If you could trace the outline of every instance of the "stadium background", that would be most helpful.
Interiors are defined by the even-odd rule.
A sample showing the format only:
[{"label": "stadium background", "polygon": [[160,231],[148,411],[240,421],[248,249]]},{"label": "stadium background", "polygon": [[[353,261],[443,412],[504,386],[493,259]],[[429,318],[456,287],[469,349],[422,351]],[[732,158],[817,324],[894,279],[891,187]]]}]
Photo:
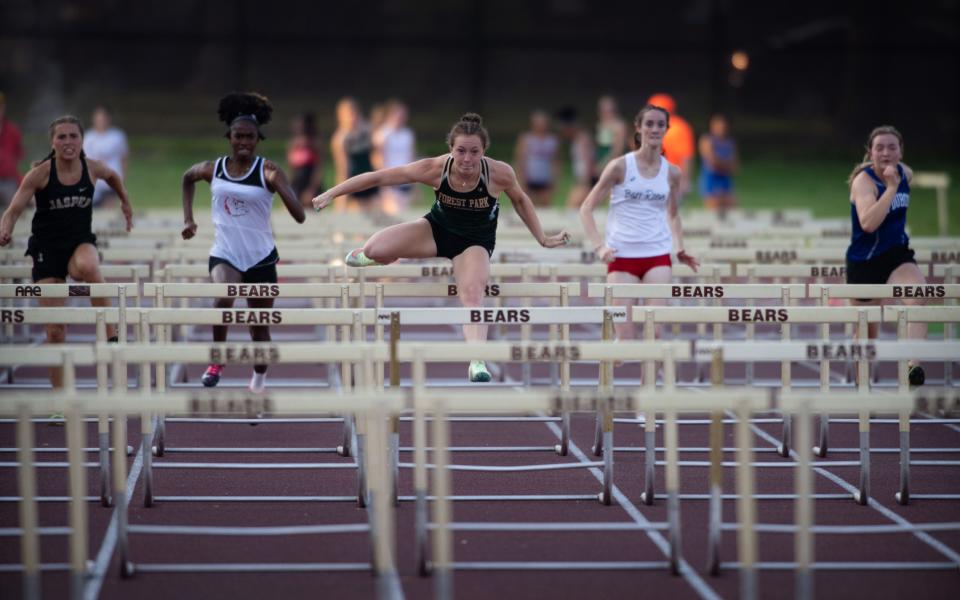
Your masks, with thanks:
[{"label": "stadium background", "polygon": [[[531,109],[577,105],[583,123],[592,127],[598,95],[614,94],[628,119],[653,91],[668,91],[678,100],[678,110],[701,134],[712,111],[729,113],[744,160],[738,187],[743,206],[810,207],[823,217],[847,214],[845,179],[873,125],[894,123],[905,135],[906,161],[917,169],[951,174],[951,234],[960,234],[960,93],[960,6],[949,0],[909,3],[851,1],[798,3],[685,0],[658,3],[574,0],[367,1],[307,3],[290,0],[172,0],[161,3],[130,3],[117,0],[7,0],[0,5],[0,88],[7,93],[8,117],[22,126],[29,157],[41,157],[47,148],[46,124],[67,111],[88,120],[91,107],[103,101],[115,110],[115,123],[130,134],[132,151],[128,183],[135,206],[178,206],[180,173],[192,163],[227,151],[215,113],[217,97],[232,89],[255,89],[271,97],[277,109],[261,153],[281,161],[290,118],[303,110],[316,111],[324,135],[333,131],[333,104],[343,95],[354,95],[368,111],[372,103],[398,96],[409,103],[421,154],[441,153],[443,136],[452,121],[467,109],[483,113],[494,139],[490,154],[507,160]],[[933,192],[916,192],[910,218],[913,231],[929,235],[936,231]],[[738,50],[749,54],[749,68],[738,72],[729,59]]]}]

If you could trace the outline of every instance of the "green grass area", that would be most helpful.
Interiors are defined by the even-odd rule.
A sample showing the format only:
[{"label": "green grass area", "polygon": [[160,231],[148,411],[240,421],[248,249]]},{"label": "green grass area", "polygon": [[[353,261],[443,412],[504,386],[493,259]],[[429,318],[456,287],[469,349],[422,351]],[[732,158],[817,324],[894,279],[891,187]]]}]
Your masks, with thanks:
[{"label": "green grass area", "polygon": [[[810,208],[817,217],[847,217],[849,213],[848,193],[845,181],[854,161],[784,159],[764,157],[745,157],[735,185],[741,205],[748,208]],[[183,172],[194,163],[215,158],[228,152],[227,141],[221,138],[150,137],[132,137],[130,143],[133,153],[130,161],[127,184],[134,205],[139,208],[178,208],[180,204],[180,179]],[[909,222],[913,235],[935,235],[937,231],[937,215],[934,191],[916,189],[912,192]],[[950,235],[960,235],[960,164],[916,164],[911,165],[918,170],[949,172],[952,182],[948,203],[950,207]],[[272,138],[261,143],[257,152],[284,165],[284,140]],[[569,172],[565,172],[559,184],[556,196],[558,205],[562,204],[570,183]],[[695,191],[685,202],[688,207],[698,207],[699,199]],[[196,199],[197,206],[203,206],[204,187],[200,186]],[[433,198],[425,189],[420,197],[425,206]],[[330,185],[333,179],[330,167],[327,163],[325,182]],[[443,151],[442,146],[426,148],[428,152],[439,153]],[[509,156],[494,154],[494,158],[510,160]]]}]

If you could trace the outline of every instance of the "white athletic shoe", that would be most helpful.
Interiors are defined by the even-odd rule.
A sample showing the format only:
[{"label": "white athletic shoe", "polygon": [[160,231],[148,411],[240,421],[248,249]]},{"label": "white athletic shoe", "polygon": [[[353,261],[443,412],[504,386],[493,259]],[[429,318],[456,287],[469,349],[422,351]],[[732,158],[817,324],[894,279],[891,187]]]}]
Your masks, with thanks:
[{"label": "white athletic shoe", "polygon": [[265,373],[260,373],[254,372],[252,376],[248,387],[249,391],[253,393],[260,394],[264,393],[265,389]]},{"label": "white athletic shoe", "polygon": [[345,265],[349,267],[367,267],[381,264],[365,256],[362,248],[358,248],[349,252],[346,256],[344,260]]}]

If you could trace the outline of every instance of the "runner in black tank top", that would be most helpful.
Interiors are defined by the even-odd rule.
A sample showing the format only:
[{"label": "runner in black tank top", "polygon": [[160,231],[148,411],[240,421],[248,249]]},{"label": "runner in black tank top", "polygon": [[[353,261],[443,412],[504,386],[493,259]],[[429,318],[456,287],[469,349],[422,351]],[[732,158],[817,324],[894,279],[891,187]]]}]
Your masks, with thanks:
[{"label": "runner in black tank top", "polygon": [[[95,237],[91,229],[93,187],[97,180],[105,180],[119,197],[129,232],[132,225],[132,213],[126,191],[118,174],[101,162],[86,159],[82,152],[83,129],[76,117],[60,117],[49,126],[53,152],[28,172],[0,222],[0,247],[10,243],[16,222],[32,198],[36,197],[37,205],[27,252],[33,259],[33,280],[38,283],[63,283],[68,276],[81,283],[102,283]],[[62,325],[46,325],[47,342],[64,342],[66,328]],[[64,299],[40,298],[40,306],[63,306]],[[54,387],[60,387],[62,376],[60,368],[51,369],[51,379]],[[91,305],[102,307],[110,307],[109,298],[91,298]],[[116,337],[115,327],[108,325],[107,336]]]},{"label": "runner in black tank top", "polygon": [[454,188],[450,180],[450,170],[454,160],[450,156],[444,165],[439,186],[435,190],[435,202],[431,210],[424,218],[430,223],[437,250],[437,256],[453,259],[472,245],[483,246],[491,256],[494,249],[499,208],[497,197],[491,194],[489,188],[489,168],[486,157],[481,160],[480,174],[475,187],[466,191],[461,191]]},{"label": "runner in black tank top", "polygon": [[[344,262],[351,267],[387,264],[401,258],[431,258],[441,256],[452,259],[458,298],[465,307],[481,307],[489,277],[490,259],[495,244],[499,193],[505,192],[533,236],[542,246],[550,248],[568,244],[569,236],[565,231],[549,236],[544,234],[530,199],[520,186],[511,165],[483,157],[490,140],[478,114],[468,113],[456,123],[447,137],[449,154],[421,160],[402,166],[384,169],[350,178],[315,198],[313,204],[318,211],[327,206],[335,197],[374,187],[420,183],[434,187],[437,201],[429,214],[417,220],[389,227],[373,235],[364,246],[349,253]],[[487,325],[464,325],[464,335],[467,343],[481,343],[486,340]],[[490,381],[491,376],[482,361],[472,361],[468,373],[471,381]]]}]

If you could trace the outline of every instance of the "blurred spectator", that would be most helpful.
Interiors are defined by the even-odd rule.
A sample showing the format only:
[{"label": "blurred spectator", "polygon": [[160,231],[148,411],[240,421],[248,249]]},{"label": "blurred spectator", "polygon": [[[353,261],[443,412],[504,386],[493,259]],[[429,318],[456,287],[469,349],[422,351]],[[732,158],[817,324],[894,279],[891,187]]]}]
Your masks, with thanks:
[{"label": "blurred spectator", "polygon": [[690,190],[692,171],[694,165],[695,145],[695,137],[693,129],[686,120],[676,114],[676,103],[671,95],[664,93],[657,93],[650,97],[648,104],[663,108],[668,112],[670,119],[670,125],[663,142],[663,153],[669,162],[679,167],[681,171],[680,192],[679,198],[680,202]]},{"label": "blurred spectator", "polygon": [[722,217],[727,210],[736,206],[736,198],[733,191],[733,176],[739,168],[738,155],[735,141],[729,134],[729,123],[723,114],[716,114],[710,118],[708,133],[701,136],[699,143],[699,152],[701,160],[700,189],[706,209],[718,211]]},{"label": "blurred spectator", "polygon": [[[346,97],[339,101],[336,108],[337,128],[331,139],[331,153],[334,163],[336,179],[338,184],[353,176],[373,170],[371,157],[372,143],[370,126],[364,119],[358,103],[352,98]],[[336,202],[337,210],[357,209],[368,210],[379,193],[378,188],[370,188],[355,193],[348,197],[338,198]]]},{"label": "blurred spectator", "polygon": [[292,123],[291,136],[287,146],[287,160],[291,174],[291,186],[303,206],[311,206],[311,199],[322,191],[322,180],[323,172],[322,147],[314,113],[306,112],[297,116]]},{"label": "blurred spectator", "polygon": [[515,149],[514,164],[519,181],[537,207],[547,207],[552,205],[552,196],[557,171],[558,139],[550,130],[549,116],[543,110],[535,110],[530,116],[530,130],[521,134],[518,138]]},{"label": "blurred spectator", "polygon": [[[112,117],[110,109],[104,105],[97,105],[92,114],[92,129],[85,133],[83,146],[85,154],[89,158],[101,161],[117,173],[124,181],[127,171],[127,161],[129,152],[127,138],[124,132],[118,128],[112,126]],[[96,182],[93,200],[94,205],[106,204],[107,199],[117,199],[112,189],[103,179]]]},{"label": "blurred spectator", "polygon": [[[373,133],[373,165],[375,169],[393,168],[413,162],[416,157],[416,145],[414,132],[408,127],[408,107],[402,102],[395,99],[386,103],[383,122]],[[415,187],[412,183],[398,186],[389,186],[381,190],[382,210],[388,214],[396,214],[409,208]]]},{"label": "blurred spectator", "polygon": [[5,117],[6,106],[5,95],[0,91],[0,206],[6,206],[13,197],[20,184],[21,178],[18,169],[18,162],[23,159],[24,153],[22,145],[22,137],[19,128]]},{"label": "blurred spectator", "polygon": [[572,181],[566,203],[569,208],[578,209],[583,202],[591,187],[594,174],[594,156],[593,143],[590,135],[579,123],[577,109],[571,105],[560,109],[557,114],[561,137],[570,144],[571,170]]},{"label": "blurred spectator", "polygon": [[625,121],[620,115],[614,98],[610,96],[602,96],[598,101],[598,120],[596,132],[596,154],[594,174],[591,184],[595,183],[606,164],[625,153],[627,149],[627,127]]}]

